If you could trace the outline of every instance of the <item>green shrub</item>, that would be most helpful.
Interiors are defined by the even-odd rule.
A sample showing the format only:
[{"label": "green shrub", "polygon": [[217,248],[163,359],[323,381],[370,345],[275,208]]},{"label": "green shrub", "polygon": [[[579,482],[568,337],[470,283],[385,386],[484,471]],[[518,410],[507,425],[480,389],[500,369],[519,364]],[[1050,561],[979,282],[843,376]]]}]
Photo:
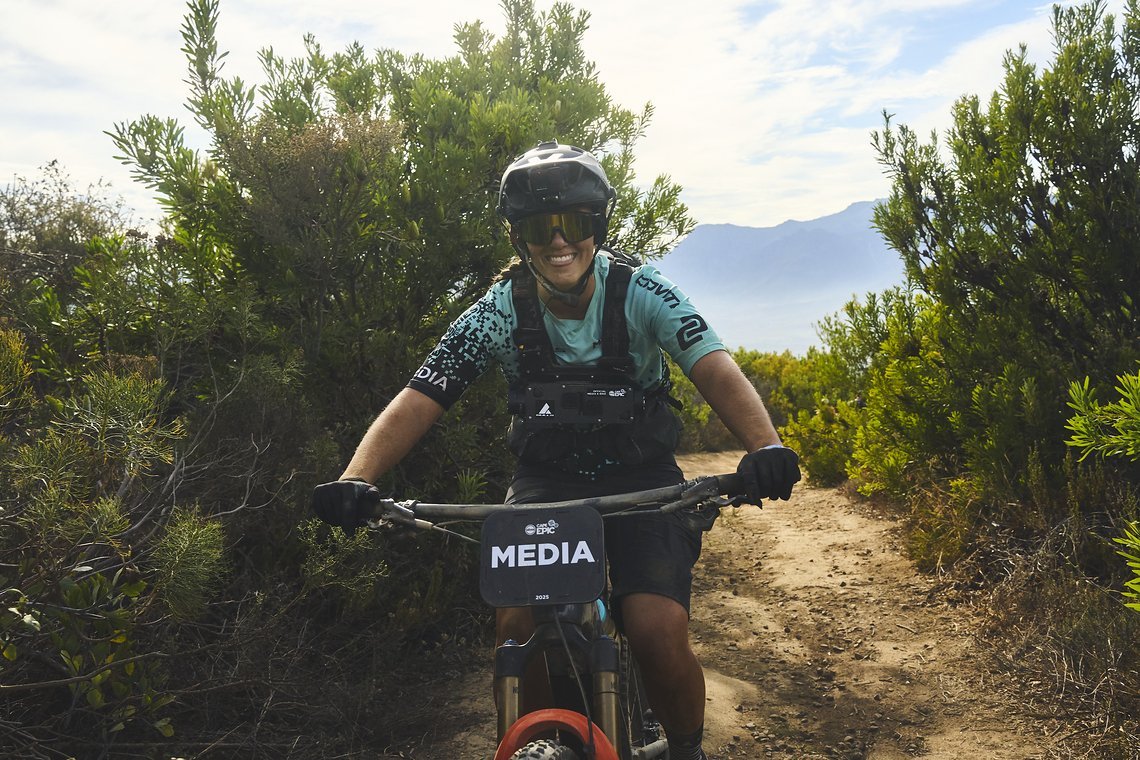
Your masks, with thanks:
[{"label": "green shrub", "polygon": [[810,411],[802,409],[797,412],[794,419],[780,430],[784,443],[799,452],[801,467],[813,484],[821,486],[837,486],[848,478],[847,469],[853,450],[853,434],[859,424],[860,412],[854,404],[844,401],[840,401],[833,405],[826,405]]},{"label": "green shrub", "polygon": [[154,546],[150,563],[153,569],[155,583],[159,590],[159,597],[177,620],[192,619],[200,614],[206,601],[218,591],[217,582],[225,569],[222,526],[219,521],[206,519],[191,509],[177,509]]},{"label": "green shrub", "polygon": [[[168,604],[181,613],[213,592],[207,579],[221,560],[220,531],[197,530],[181,515],[167,526],[161,476],[168,473],[183,426],[167,411],[164,383],[133,373],[95,372],[73,382],[74,394],[55,399],[42,398],[20,383],[28,377],[25,342],[6,332],[0,342],[0,365],[7,398],[20,397],[20,406],[8,406],[8,436],[0,464],[0,620],[0,669],[5,683],[18,689],[4,703],[9,713],[20,719],[29,737],[82,735],[107,743],[123,731],[155,731],[167,736],[173,729],[165,709],[172,699],[165,685],[165,648],[170,642],[166,617],[150,613],[156,604]],[[13,418],[43,420],[40,427],[11,425]]]},{"label": "green shrub", "polygon": [[944,310],[924,296],[899,294],[885,317],[887,336],[866,375],[865,405],[855,434],[849,472],[857,482],[859,491],[867,495],[880,493],[904,499],[916,481],[931,477],[936,480],[953,475],[957,465],[955,454],[959,448],[954,421],[962,406],[943,354],[942,332],[946,326]]},{"label": "green shrub", "polygon": [[[1103,404],[1098,401],[1087,376],[1082,383],[1074,382],[1070,387],[1070,406],[1076,413],[1069,419],[1067,427],[1073,433],[1067,443],[1080,450],[1082,460],[1094,453],[1107,457],[1121,457],[1136,461],[1140,460],[1140,373],[1117,376],[1119,400]],[[1127,605],[1140,612],[1140,523],[1130,522],[1114,541],[1126,548],[1118,553],[1124,557],[1133,577],[1124,584],[1125,597],[1135,600]]]},{"label": "green shrub", "polygon": [[1124,595],[1134,601],[1127,603],[1127,606],[1140,612],[1140,523],[1132,522],[1124,530],[1122,536],[1115,538],[1115,542],[1125,547],[1125,550],[1118,552],[1125,558],[1133,576],[1130,580],[1126,581]]},{"label": "green shrub", "polygon": [[1117,376],[1116,391],[1120,398],[1116,401],[1103,404],[1097,400],[1095,389],[1091,387],[1088,376],[1081,382],[1072,382],[1069,391],[1070,399],[1069,405],[1076,413],[1068,419],[1067,428],[1073,433],[1066,443],[1081,450],[1081,459],[1095,453],[1105,456],[1116,456],[1140,461],[1140,372],[1131,375],[1125,374]]}]

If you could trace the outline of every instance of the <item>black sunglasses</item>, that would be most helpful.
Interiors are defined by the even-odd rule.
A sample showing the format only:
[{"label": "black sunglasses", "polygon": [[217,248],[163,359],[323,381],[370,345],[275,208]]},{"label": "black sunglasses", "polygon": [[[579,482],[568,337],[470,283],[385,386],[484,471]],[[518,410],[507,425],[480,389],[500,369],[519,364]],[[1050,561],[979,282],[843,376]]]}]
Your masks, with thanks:
[{"label": "black sunglasses", "polygon": [[594,235],[601,214],[589,212],[572,211],[561,213],[539,214],[525,217],[512,224],[512,229],[524,242],[536,245],[547,245],[553,240],[554,232],[559,231],[568,243],[578,243]]}]

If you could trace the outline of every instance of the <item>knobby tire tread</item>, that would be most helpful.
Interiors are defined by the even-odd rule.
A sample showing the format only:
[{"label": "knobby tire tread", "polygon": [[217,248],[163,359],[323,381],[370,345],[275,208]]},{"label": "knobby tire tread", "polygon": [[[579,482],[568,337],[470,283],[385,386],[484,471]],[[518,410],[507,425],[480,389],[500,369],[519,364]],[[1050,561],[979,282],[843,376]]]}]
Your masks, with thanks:
[{"label": "knobby tire tread", "polygon": [[518,750],[511,756],[510,760],[582,760],[577,752],[572,748],[550,740],[542,739],[528,744]]}]

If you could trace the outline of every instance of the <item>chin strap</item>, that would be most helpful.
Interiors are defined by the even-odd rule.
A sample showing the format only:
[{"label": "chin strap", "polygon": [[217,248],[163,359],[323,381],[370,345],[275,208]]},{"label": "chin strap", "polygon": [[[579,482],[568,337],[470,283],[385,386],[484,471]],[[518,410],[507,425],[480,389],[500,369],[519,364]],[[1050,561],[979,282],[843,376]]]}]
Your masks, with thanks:
[{"label": "chin strap", "polygon": [[521,244],[516,244],[515,247],[521,258],[536,279],[549,294],[552,298],[572,307],[578,305],[581,295],[586,289],[589,279],[594,274],[594,259],[599,249],[596,245],[591,259],[590,265],[575,285],[568,291],[560,290],[547,280],[537,269],[533,264],[528,250]]}]

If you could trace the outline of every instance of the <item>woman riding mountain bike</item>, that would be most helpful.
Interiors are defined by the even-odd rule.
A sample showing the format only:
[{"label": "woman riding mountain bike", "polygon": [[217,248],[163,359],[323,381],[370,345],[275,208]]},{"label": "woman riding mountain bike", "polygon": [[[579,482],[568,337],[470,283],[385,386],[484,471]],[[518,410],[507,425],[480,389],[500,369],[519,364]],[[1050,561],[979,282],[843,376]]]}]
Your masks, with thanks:
[{"label": "woman riding mountain bike", "polygon": [[[405,387],[372,423],[339,480],[316,487],[312,507],[329,523],[348,524],[356,520],[358,502],[375,482],[401,460],[435,422],[492,363],[507,375],[512,422],[507,436],[519,463],[505,499],[506,503],[556,502],[677,485],[684,480],[673,456],[680,431],[671,396],[665,354],[676,362],[747,452],[738,466],[749,502],[788,498],[800,477],[797,454],[782,445],[761,399],[717,336],[689,299],[654,267],[604,247],[617,195],[597,158],[582,149],[550,141],[523,153],[504,170],[497,203],[519,261],[451,326]],[[605,536],[614,613],[644,674],[649,703],[668,736],[671,760],[703,759],[704,679],[688,639],[691,570],[700,553],[702,531],[675,514],[646,514],[619,521]],[[527,640],[535,627],[529,607],[498,608],[495,633],[499,642]],[[540,686],[532,687],[523,712],[539,709],[547,699]],[[542,680],[536,669],[529,681]]]}]

